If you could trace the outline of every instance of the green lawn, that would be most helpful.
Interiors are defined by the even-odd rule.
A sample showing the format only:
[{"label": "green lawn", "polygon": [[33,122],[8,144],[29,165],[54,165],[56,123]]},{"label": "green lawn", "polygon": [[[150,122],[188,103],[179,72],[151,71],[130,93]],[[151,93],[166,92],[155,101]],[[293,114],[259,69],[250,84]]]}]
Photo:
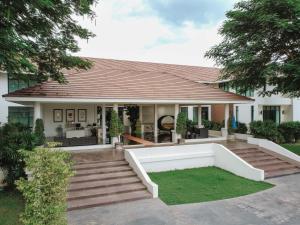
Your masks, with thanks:
[{"label": "green lawn", "polygon": [[5,192],[0,190],[0,224],[3,225],[15,225],[20,224],[19,219],[19,215],[22,211],[24,206],[24,203],[20,194],[13,192]]},{"label": "green lawn", "polygon": [[150,178],[158,185],[159,192],[159,196],[165,203],[169,205],[190,203],[203,202],[231,198],[246,195],[267,189],[273,187],[273,185],[265,182],[258,182],[246,179],[235,175],[231,173],[215,167],[206,167],[204,168],[200,168],[181,170],[163,172],[153,173],[149,173]]},{"label": "green lawn", "polygon": [[282,144],[283,147],[296,154],[300,156],[300,143],[296,143],[298,144]]}]

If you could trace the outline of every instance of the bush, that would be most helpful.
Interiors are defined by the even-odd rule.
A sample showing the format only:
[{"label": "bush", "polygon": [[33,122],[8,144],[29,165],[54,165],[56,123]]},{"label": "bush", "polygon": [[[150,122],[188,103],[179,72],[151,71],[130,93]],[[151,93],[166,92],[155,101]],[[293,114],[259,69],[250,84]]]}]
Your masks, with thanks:
[{"label": "bush", "polygon": [[112,137],[119,137],[124,131],[124,127],[121,120],[120,119],[117,112],[114,110],[112,110],[111,115],[110,130],[109,130],[111,138]]},{"label": "bush", "polygon": [[237,125],[237,127],[235,131],[236,133],[245,134],[247,133],[248,129],[245,123],[242,123],[238,122]]},{"label": "bush", "polygon": [[24,166],[25,166],[22,154],[18,151],[21,149],[32,150],[35,145],[35,137],[28,128],[20,124],[6,124],[2,127],[0,127],[0,168],[2,168],[4,172],[4,183],[6,184],[5,188],[10,190],[15,188],[15,181],[21,177],[25,177],[26,175],[24,171]]},{"label": "bush", "polygon": [[283,138],[279,131],[278,131],[276,123],[272,121],[254,121],[250,123],[250,131],[252,135],[256,138],[265,138],[272,141],[279,143],[283,142]]},{"label": "bush", "polygon": [[24,152],[26,165],[31,174],[30,179],[27,180],[23,178],[16,182],[18,190],[21,191],[25,200],[25,210],[21,217],[21,222],[25,225],[62,225],[67,224],[66,217],[66,212],[67,206],[66,202],[67,194],[67,188],[70,178],[73,174],[70,158],[70,153],[65,152],[48,148],[38,148],[33,152]]},{"label": "bush", "polygon": [[222,127],[222,124],[217,122],[205,120],[202,121],[204,127],[210,130],[213,130],[220,131]]},{"label": "bush", "polygon": [[300,121],[296,121],[292,122],[287,122],[281,123],[278,127],[279,132],[281,133],[283,137],[285,142],[288,143],[297,142],[300,138]]},{"label": "bush", "polygon": [[181,137],[184,138],[186,134],[187,130],[187,118],[186,113],[182,112],[180,112],[177,117],[176,126],[176,132],[177,134],[181,134]]},{"label": "bush", "polygon": [[36,119],[35,124],[34,133],[36,137],[36,144],[40,146],[40,145],[44,145],[45,143],[44,125],[44,124],[42,119]]}]

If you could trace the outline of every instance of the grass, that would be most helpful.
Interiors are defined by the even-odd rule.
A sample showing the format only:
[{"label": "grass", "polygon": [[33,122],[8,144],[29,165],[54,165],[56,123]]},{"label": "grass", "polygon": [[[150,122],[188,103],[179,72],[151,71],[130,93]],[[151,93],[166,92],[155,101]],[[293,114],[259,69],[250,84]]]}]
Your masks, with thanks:
[{"label": "grass", "polygon": [[297,144],[282,144],[282,148],[283,147],[296,154],[300,156],[300,143],[295,143]]},{"label": "grass", "polygon": [[150,178],[159,186],[159,196],[166,204],[170,205],[190,203],[203,202],[225,199],[246,195],[267,189],[273,187],[273,185],[265,182],[257,182],[237,176],[231,173],[215,167],[207,167],[203,168],[199,168],[153,173],[149,173]]},{"label": "grass", "polygon": [[15,225],[20,224],[19,219],[19,215],[22,211],[24,207],[24,203],[20,194],[16,192],[9,192],[1,191],[1,188],[0,191],[0,224],[3,225]]}]

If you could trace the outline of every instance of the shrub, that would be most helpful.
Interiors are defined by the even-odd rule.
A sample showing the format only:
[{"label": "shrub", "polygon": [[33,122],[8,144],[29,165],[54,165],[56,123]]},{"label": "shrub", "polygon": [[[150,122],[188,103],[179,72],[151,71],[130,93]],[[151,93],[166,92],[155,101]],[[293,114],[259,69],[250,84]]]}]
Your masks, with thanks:
[{"label": "shrub", "polygon": [[[109,130],[111,137],[119,137],[124,131],[124,127],[122,122],[119,117],[117,112],[114,110],[112,110],[111,115],[110,130]],[[119,140],[120,142],[120,139]]]},{"label": "shrub", "polygon": [[217,122],[205,120],[202,121],[202,122],[205,128],[210,129],[208,130],[213,130],[220,131],[222,127],[222,124]]},{"label": "shrub", "polygon": [[67,192],[67,188],[70,178],[73,174],[70,158],[70,153],[65,152],[48,148],[38,148],[33,152],[24,152],[26,165],[31,174],[30,179],[27,180],[23,178],[17,181],[17,187],[22,193],[25,200],[25,210],[21,217],[21,222],[25,225],[62,225],[67,224],[66,217],[66,210],[67,206],[66,202]]},{"label": "shrub", "polygon": [[254,121],[250,123],[250,131],[252,135],[256,138],[265,138],[275,142],[279,143],[283,142],[283,138],[279,131],[278,131],[276,123],[272,121]]},{"label": "shrub", "polygon": [[245,123],[242,123],[238,122],[237,125],[237,127],[235,131],[236,133],[245,134],[247,133],[248,129]]},{"label": "shrub", "polygon": [[285,122],[281,123],[278,127],[279,132],[281,133],[283,137],[285,142],[287,143],[296,142],[299,140],[300,136],[300,121],[295,121],[293,122]]},{"label": "shrub", "polygon": [[182,112],[180,112],[177,117],[176,126],[176,133],[181,135],[182,138],[184,138],[186,134],[187,130],[187,118],[186,113]]},{"label": "shrub", "polygon": [[33,134],[25,127],[20,124],[6,124],[2,127],[0,127],[0,168],[2,168],[4,172],[4,183],[6,184],[5,189],[15,189],[15,181],[21,177],[25,177],[26,175],[24,171],[24,166],[25,166],[22,154],[18,151],[21,149],[32,150],[35,145],[35,138]]},{"label": "shrub", "polygon": [[37,141],[36,139],[36,144],[39,145],[44,145],[45,143],[44,125],[44,124],[42,119],[36,119],[35,124],[34,133],[36,137]]}]

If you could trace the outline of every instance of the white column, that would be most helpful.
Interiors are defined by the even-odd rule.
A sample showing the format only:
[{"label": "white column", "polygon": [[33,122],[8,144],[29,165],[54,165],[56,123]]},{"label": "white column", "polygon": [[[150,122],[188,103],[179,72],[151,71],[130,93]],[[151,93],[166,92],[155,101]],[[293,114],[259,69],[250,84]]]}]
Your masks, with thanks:
[{"label": "white column", "polygon": [[40,102],[35,102],[34,105],[34,119],[33,123],[34,121],[34,125],[35,127],[35,123],[36,119],[42,119],[42,110]]},{"label": "white column", "polygon": [[102,107],[102,130],[103,140],[103,144],[106,144],[106,111],[105,104],[103,104]]},{"label": "white column", "polygon": [[179,104],[175,104],[174,109],[174,128],[173,137],[172,135],[173,140],[172,141],[176,143],[177,143],[177,139],[176,126],[178,116],[179,112]]},{"label": "white column", "polygon": [[157,104],[155,104],[154,107],[154,139],[156,144],[158,141],[158,122],[157,124],[158,116],[158,111]]},{"label": "white column", "polygon": [[118,104],[114,103],[116,104],[113,104],[113,110],[115,110],[118,114]]},{"label": "white column", "polygon": [[202,112],[201,105],[198,105],[198,126],[199,128],[202,127]]},{"label": "white column", "polygon": [[227,129],[228,129],[228,125],[229,115],[229,104],[225,104],[225,116],[224,121],[225,119],[225,124],[224,128]]}]

